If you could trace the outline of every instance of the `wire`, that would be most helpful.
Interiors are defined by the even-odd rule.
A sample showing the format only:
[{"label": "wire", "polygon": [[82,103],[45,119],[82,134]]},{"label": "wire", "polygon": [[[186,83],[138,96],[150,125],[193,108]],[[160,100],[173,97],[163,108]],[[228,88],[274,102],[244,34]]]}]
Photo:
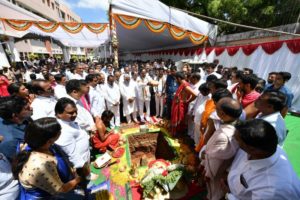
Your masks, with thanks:
[{"label": "wire", "polygon": [[250,29],[259,30],[270,32],[282,34],[295,36],[300,37],[300,34],[293,33],[281,31],[269,29],[267,28],[262,28],[251,26],[240,24],[232,22],[226,21],[219,19],[203,15],[192,12],[185,10],[174,7],[170,7],[172,8],[192,15],[201,17],[203,18],[212,20],[227,24],[240,27],[246,28]]}]

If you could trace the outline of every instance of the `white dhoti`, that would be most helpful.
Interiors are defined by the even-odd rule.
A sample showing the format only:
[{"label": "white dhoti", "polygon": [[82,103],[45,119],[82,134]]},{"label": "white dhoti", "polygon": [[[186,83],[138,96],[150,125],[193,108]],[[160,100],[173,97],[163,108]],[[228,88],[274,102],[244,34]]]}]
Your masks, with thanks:
[{"label": "white dhoti", "polygon": [[162,117],[163,113],[164,101],[164,97],[160,95],[156,94],[155,96],[156,110],[156,115]]},{"label": "white dhoti", "polygon": [[146,117],[148,121],[150,117],[150,100],[147,100],[139,99],[139,114],[142,121],[143,121],[144,115],[144,111],[143,113],[144,109],[144,105],[145,103],[146,111]]},{"label": "white dhoti", "polygon": [[119,126],[120,126],[120,107],[118,104],[117,106],[107,105],[108,109],[109,110],[113,112],[114,114],[114,119],[113,117],[110,123],[112,127]]},{"label": "white dhoti", "polygon": [[200,138],[200,124],[196,123],[194,123],[194,133],[193,137],[195,144],[195,146],[197,146],[199,142]]},{"label": "white dhoti", "polygon": [[128,124],[129,123],[131,122],[131,118],[130,115],[132,114],[134,120],[136,120],[136,113],[137,109],[136,102],[134,101],[131,103],[128,102],[128,100],[125,100],[123,97],[123,113],[126,118]]}]

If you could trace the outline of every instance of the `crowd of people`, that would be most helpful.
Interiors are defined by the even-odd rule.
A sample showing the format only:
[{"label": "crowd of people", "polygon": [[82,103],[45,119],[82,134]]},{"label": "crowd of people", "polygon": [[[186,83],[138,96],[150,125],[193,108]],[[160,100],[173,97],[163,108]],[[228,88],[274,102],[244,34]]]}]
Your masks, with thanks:
[{"label": "crowd of people", "polygon": [[78,188],[85,190],[90,176],[91,148],[100,153],[117,149],[121,135],[118,130],[122,123],[135,124],[152,123],[161,119],[170,121],[170,134],[174,137],[189,136],[194,142],[194,148],[201,161],[199,171],[208,191],[207,199],[219,200],[223,198],[232,199],[300,199],[300,182],[287,157],[282,148],[288,133],[284,118],[292,104],[293,94],[285,84],[292,76],[287,72],[270,72],[267,80],[258,77],[251,68],[224,67],[216,61],[195,67],[185,64],[179,68],[171,61],[137,62],[126,64],[119,69],[107,64],[88,62],[84,63],[80,62],[63,65],[51,60],[47,62],[24,63],[23,67],[0,68],[0,97],[0,199],[47,199],[51,198],[74,199]]}]

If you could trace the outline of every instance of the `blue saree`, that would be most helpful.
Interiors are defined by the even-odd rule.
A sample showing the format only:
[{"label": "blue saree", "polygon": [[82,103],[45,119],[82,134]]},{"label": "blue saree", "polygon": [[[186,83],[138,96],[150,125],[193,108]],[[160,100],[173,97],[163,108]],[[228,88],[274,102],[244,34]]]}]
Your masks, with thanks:
[{"label": "blue saree", "polygon": [[[57,161],[57,169],[59,176],[63,183],[67,183],[68,182],[74,178],[68,163],[64,154],[59,148],[58,146],[54,145],[50,146],[50,150],[53,154],[55,157]],[[34,200],[49,199],[53,196],[47,192],[42,190],[38,188],[32,189],[25,189],[21,184],[21,191],[20,200]],[[26,147],[25,151],[30,151],[30,147]]]}]

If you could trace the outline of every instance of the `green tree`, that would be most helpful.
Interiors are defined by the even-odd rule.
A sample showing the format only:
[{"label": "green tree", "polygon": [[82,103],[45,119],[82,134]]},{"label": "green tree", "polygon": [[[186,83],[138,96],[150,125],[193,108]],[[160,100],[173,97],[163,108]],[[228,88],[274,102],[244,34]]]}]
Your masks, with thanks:
[{"label": "green tree", "polygon": [[[259,27],[264,28],[278,26],[296,22],[298,17],[300,13],[300,0],[190,0],[186,1],[176,0],[160,0],[170,6],[176,7],[204,15],[224,20],[241,24]],[[218,23],[213,21],[208,22],[219,24],[219,33],[224,34],[241,32],[249,30],[249,29],[242,28],[222,23]]]}]

